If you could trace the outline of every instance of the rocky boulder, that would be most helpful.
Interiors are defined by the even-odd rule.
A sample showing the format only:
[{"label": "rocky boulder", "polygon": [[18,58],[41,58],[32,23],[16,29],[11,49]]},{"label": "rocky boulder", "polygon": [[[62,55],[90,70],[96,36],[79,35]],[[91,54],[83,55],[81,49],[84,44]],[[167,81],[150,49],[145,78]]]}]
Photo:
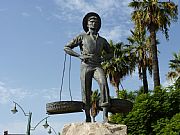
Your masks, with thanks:
[{"label": "rocky boulder", "polygon": [[127,126],[125,125],[116,124],[102,123],[87,123],[83,122],[85,123],[73,123],[65,125],[64,127],[61,135],[127,135]]}]

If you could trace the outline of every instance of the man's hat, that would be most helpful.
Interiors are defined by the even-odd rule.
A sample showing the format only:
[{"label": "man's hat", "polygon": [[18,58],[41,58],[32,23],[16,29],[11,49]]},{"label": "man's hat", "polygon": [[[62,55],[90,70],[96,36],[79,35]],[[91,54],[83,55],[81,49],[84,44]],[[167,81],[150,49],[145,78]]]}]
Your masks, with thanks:
[{"label": "man's hat", "polygon": [[97,13],[93,12],[88,12],[90,13],[87,13],[83,19],[83,28],[85,32],[88,32],[88,26],[87,28],[88,21],[90,17],[95,16],[97,18],[99,26],[98,24],[98,26],[97,30],[98,32],[101,26],[101,19],[99,15]]}]

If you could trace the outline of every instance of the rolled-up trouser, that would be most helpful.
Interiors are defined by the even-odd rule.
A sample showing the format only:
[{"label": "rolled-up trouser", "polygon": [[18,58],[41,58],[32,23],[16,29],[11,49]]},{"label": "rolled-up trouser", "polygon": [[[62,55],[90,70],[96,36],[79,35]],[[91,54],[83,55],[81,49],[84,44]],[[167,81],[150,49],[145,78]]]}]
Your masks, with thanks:
[{"label": "rolled-up trouser", "polygon": [[92,85],[92,78],[93,78],[98,82],[100,90],[100,106],[103,107],[108,107],[110,105],[110,101],[109,90],[107,80],[104,71],[101,66],[97,66],[85,64],[81,64],[81,73],[80,77],[81,81],[82,97],[82,100],[84,104],[85,102],[85,107],[90,108],[91,104],[90,101],[91,101],[90,97],[91,99],[92,89],[91,91]]}]

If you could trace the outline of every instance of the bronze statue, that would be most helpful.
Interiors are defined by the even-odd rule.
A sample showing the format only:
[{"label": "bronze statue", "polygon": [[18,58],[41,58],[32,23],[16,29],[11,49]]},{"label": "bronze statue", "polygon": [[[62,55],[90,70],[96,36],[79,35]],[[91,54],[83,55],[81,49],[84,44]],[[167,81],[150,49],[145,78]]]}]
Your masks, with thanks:
[{"label": "bronze statue", "polygon": [[[100,107],[103,108],[103,118],[104,122],[108,122],[108,109],[110,106],[110,101],[109,90],[107,80],[103,68],[102,70],[101,62],[106,59],[106,60],[111,58],[112,57],[112,53],[110,51],[110,46],[106,39],[105,39],[98,34],[98,32],[101,26],[101,20],[100,16],[96,13],[92,12],[89,13],[84,16],[83,21],[83,28],[85,32],[81,34],[76,37],[69,43],[64,47],[65,52],[68,54],[72,56],[78,57],[81,61],[81,72],[80,77],[81,81],[82,97],[83,103],[86,105],[84,106],[86,117],[86,122],[91,122],[90,111],[91,106],[90,102],[91,98],[90,98],[92,91],[91,89],[92,85],[92,78],[93,78],[98,82],[100,89],[100,95],[101,93],[100,100]],[[79,46],[81,54],[77,53],[72,49]],[[104,51],[106,55],[102,55],[103,53]]]}]

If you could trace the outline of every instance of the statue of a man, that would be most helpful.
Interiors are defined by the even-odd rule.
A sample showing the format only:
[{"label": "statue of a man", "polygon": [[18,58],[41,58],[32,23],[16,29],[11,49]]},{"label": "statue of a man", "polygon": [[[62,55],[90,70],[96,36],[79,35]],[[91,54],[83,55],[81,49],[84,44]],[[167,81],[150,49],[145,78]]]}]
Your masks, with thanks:
[{"label": "statue of a man", "polygon": [[[108,109],[110,105],[110,101],[109,90],[107,80],[103,68],[102,70],[101,62],[105,59],[109,59],[112,57],[112,53],[110,51],[110,46],[106,39],[105,39],[98,34],[98,32],[101,26],[101,20],[100,16],[96,13],[93,12],[87,13],[83,19],[83,28],[85,32],[81,34],[76,37],[69,43],[64,47],[65,52],[70,55],[73,56],[78,57],[81,61],[81,73],[80,77],[81,81],[82,97],[83,103],[86,105],[84,106],[86,117],[86,122],[91,122],[90,112],[91,104],[91,97],[92,89],[91,91],[92,83],[92,78],[93,78],[98,82],[100,89],[100,93],[101,97],[100,101],[100,105],[103,109],[103,118],[104,122],[108,122]],[[72,49],[79,46],[81,54],[77,53]],[[104,56],[103,58],[102,52],[106,52],[105,58]]]}]

